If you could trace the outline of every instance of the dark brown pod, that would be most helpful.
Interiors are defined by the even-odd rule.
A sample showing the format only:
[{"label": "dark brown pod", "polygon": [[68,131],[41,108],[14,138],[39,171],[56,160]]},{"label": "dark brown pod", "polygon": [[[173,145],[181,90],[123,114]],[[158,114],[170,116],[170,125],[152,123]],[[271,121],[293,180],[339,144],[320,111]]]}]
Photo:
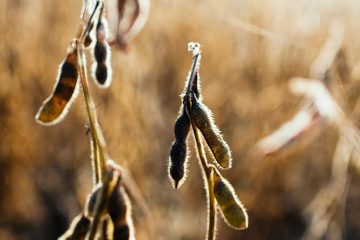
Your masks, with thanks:
[{"label": "dark brown pod", "polygon": [[213,120],[211,111],[202,103],[198,100],[194,93],[191,93],[191,104],[190,117],[194,122],[196,126],[200,131],[204,137],[216,160],[219,165],[224,168],[231,168],[232,160],[230,148],[224,140],[219,130],[215,124]]},{"label": "dark brown pod", "polygon": [[69,229],[64,235],[59,238],[59,240],[81,240],[85,239],[85,237],[90,226],[91,220],[83,215],[80,215],[75,218],[74,219]]},{"label": "dark brown pod", "polygon": [[100,17],[96,29],[96,42],[93,50],[94,62],[92,67],[93,71],[93,77],[98,86],[102,88],[106,88],[110,86],[111,82],[111,62],[110,64],[111,53],[109,45],[107,41],[107,23],[105,18]]},{"label": "dark brown pod", "polygon": [[174,130],[175,136],[175,140],[172,145],[170,153],[169,164],[169,174],[174,183],[174,187],[177,188],[180,186],[185,178],[186,173],[187,149],[187,145],[186,141],[188,134],[190,130],[190,120],[186,112],[184,107],[182,107],[180,116],[176,119]]},{"label": "dark brown pod", "polygon": [[62,120],[71,104],[72,101],[76,96],[78,92],[78,57],[77,50],[73,47],[69,52],[64,62],[60,66],[59,73],[54,89],[52,93],[43,103],[35,117],[38,122],[45,125],[50,125],[55,124]]},{"label": "dark brown pod", "polygon": [[131,216],[131,207],[130,202],[126,193],[124,189],[121,185],[120,177],[115,186],[114,190],[110,196],[108,204],[108,212],[111,219],[114,225],[114,239],[123,240],[129,240],[133,236],[134,232]]},{"label": "dark brown pod", "polygon": [[236,195],[234,190],[232,186],[226,179],[222,177],[218,171],[214,167],[213,176],[214,183],[213,187],[214,195],[219,206],[224,220],[231,227],[237,229],[246,229],[248,226],[248,217],[246,211],[244,207]]}]

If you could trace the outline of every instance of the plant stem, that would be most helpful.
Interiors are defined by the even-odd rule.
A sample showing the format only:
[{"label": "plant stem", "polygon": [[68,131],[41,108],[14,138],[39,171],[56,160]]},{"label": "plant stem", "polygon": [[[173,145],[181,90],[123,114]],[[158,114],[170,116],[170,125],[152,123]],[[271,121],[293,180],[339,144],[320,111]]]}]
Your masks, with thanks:
[{"label": "plant stem", "polygon": [[94,157],[95,175],[96,183],[100,182],[101,178],[104,173],[106,169],[105,163],[106,161],[107,155],[105,147],[106,147],[103,137],[102,133],[98,124],[96,112],[95,107],[90,94],[84,62],[84,55],[82,49],[82,44],[78,42],[77,44],[80,77],[81,82],[84,95],[86,108],[90,126],[91,138],[92,136],[94,151]]},{"label": "plant stem", "polygon": [[212,169],[209,166],[206,159],[204,152],[203,146],[200,138],[198,130],[192,120],[191,123],[196,144],[198,153],[202,169],[206,177],[207,182],[208,202],[208,221],[207,240],[214,240],[215,238],[216,211],[215,199],[214,195],[213,188]]},{"label": "plant stem", "polygon": [[216,205],[214,193],[214,188],[213,173],[213,169],[211,169],[209,175],[207,175],[208,184],[209,204],[209,219],[208,228],[209,226],[207,238],[208,240],[212,240],[215,239],[215,235],[216,219]]}]

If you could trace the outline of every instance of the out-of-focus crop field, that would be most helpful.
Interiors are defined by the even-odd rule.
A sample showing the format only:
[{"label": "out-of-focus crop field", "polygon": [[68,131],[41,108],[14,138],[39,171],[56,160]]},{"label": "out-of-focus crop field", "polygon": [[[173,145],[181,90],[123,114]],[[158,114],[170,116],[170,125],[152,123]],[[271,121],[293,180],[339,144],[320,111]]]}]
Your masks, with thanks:
[{"label": "out-of-focus crop field", "polygon": [[[360,109],[357,104],[360,93],[360,1],[346,0],[287,1],[283,0],[229,0],[225,1],[155,0],[151,2],[150,16],[143,30],[130,45],[128,53],[112,50],[113,83],[108,90],[98,89],[91,83],[100,123],[104,132],[111,157],[132,173],[149,207],[151,218],[146,220],[134,205],[133,212],[137,239],[149,239],[148,227],[155,229],[155,239],[173,240],[204,239],[206,232],[206,208],[204,187],[195,152],[191,147],[188,178],[179,190],[173,190],[168,178],[167,167],[168,156],[173,138],[173,127],[180,104],[180,95],[191,64],[191,56],[186,47],[189,40],[202,43],[201,77],[204,100],[212,110],[217,123],[233,152],[233,169],[222,173],[233,185],[237,194],[247,209],[249,216],[249,229],[242,231],[231,230],[219,217],[217,227],[219,240],[242,239],[301,239],[311,223],[305,210],[315,197],[329,182],[333,155],[339,135],[334,128],[329,127],[306,145],[298,144],[287,150],[261,160],[253,157],[253,146],[261,139],[274,131],[295,114],[301,106],[302,99],[289,93],[288,80],[296,76],[309,77],[309,68],[327,39],[330,25],[336,19],[344,24],[343,60],[346,64],[339,73],[346,99],[336,99],[356,125],[360,124]],[[90,146],[86,132],[86,113],[81,94],[76,99],[69,113],[61,123],[50,127],[44,127],[35,122],[34,116],[42,102],[50,93],[56,78],[58,66],[66,54],[67,47],[78,27],[79,14],[82,1],[26,0],[1,0],[0,6],[0,239],[14,240],[37,239],[55,239],[66,230],[72,218],[80,212],[91,186]],[[353,166],[350,170],[351,179],[339,216],[333,219],[341,223],[330,225],[326,240],[342,234],[344,239],[360,239],[360,175]],[[267,30],[261,31],[251,25]]]}]

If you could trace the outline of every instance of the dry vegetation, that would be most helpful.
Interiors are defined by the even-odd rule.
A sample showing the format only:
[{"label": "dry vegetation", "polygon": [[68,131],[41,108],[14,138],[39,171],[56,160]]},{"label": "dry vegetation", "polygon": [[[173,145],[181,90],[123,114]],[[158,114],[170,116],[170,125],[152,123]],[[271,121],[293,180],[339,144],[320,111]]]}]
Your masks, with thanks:
[{"label": "dry vegetation", "polygon": [[[149,206],[150,218],[133,205],[133,213],[137,239],[149,239],[149,229],[153,229],[155,239],[203,239],[206,233],[206,210],[202,178],[195,156],[190,157],[187,181],[180,190],[174,190],[168,182],[167,163],[173,135],[173,125],[178,114],[179,98],[191,61],[185,46],[190,40],[202,43],[201,79],[203,95],[232,151],[233,169],[222,173],[233,185],[237,194],[247,209],[250,227],[244,231],[234,231],[218,220],[218,239],[301,239],[311,220],[305,211],[315,197],[330,181],[333,156],[339,136],[335,128],[329,127],[308,144],[295,144],[286,151],[262,160],[254,159],[252,150],[257,141],[271,133],[296,114],[303,104],[302,98],[292,95],[288,88],[289,79],[296,76],[309,77],[309,68],[327,39],[329,26],[334,18],[344,22],[343,67],[338,71],[340,78],[337,87],[343,87],[345,97],[333,96],[358,127],[360,123],[360,112],[358,103],[360,72],[359,58],[360,54],[360,1],[305,1],[267,0],[245,1],[178,1],[160,0],[152,2],[149,19],[144,29],[130,46],[128,53],[112,51],[113,81],[110,89],[93,91],[99,119],[113,159],[131,171]],[[5,0],[0,2],[0,82],[0,130],[1,134],[0,151],[0,239],[56,239],[66,230],[70,222],[80,211],[92,187],[88,137],[84,123],[86,112],[81,96],[76,99],[69,113],[60,125],[46,128],[35,122],[34,115],[54,84],[57,68],[77,27],[81,1]],[[360,239],[360,205],[359,176],[355,168],[350,168],[351,182],[346,185],[348,192],[338,219],[342,219],[341,224],[330,225],[328,239],[342,231],[345,239]],[[245,24],[250,23],[268,30],[263,31]]]}]

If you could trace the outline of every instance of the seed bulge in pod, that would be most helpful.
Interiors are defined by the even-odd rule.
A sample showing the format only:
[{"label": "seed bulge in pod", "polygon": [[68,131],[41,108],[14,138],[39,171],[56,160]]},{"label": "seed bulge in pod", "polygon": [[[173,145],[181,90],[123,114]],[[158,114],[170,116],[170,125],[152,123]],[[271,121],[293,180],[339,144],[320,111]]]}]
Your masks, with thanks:
[{"label": "seed bulge in pod", "polygon": [[104,85],[107,79],[108,75],[108,69],[105,63],[100,63],[96,66],[95,75],[95,76],[98,82],[102,85]]},{"label": "seed bulge in pod", "polygon": [[169,173],[174,183],[174,187],[176,188],[180,187],[183,182],[186,172],[185,172],[187,157],[187,146],[186,141],[174,141],[170,153],[169,169]]},{"label": "seed bulge in pod", "polygon": [[104,42],[97,41],[95,44],[94,49],[94,57],[96,62],[98,63],[102,63],[106,61],[107,53],[108,49]]},{"label": "seed bulge in pod", "polygon": [[246,211],[244,207],[236,195],[232,186],[226,179],[222,177],[218,171],[214,167],[214,173],[213,177],[214,181],[214,194],[217,202],[221,210],[223,218],[227,224],[231,227],[235,229],[246,229],[248,226],[248,217]]},{"label": "seed bulge in pod", "polygon": [[174,128],[175,138],[178,141],[185,141],[187,137],[190,130],[190,127],[191,123],[189,118],[185,110],[185,107],[182,107],[181,112],[181,113],[177,119],[176,119]]},{"label": "seed bulge in pod", "polygon": [[219,165],[224,168],[230,168],[232,161],[231,152],[228,145],[224,140],[219,130],[215,124],[212,117],[211,111],[202,103],[198,100],[194,93],[191,93],[191,104],[192,104],[190,112],[190,116],[193,121],[198,129],[200,130]]}]

